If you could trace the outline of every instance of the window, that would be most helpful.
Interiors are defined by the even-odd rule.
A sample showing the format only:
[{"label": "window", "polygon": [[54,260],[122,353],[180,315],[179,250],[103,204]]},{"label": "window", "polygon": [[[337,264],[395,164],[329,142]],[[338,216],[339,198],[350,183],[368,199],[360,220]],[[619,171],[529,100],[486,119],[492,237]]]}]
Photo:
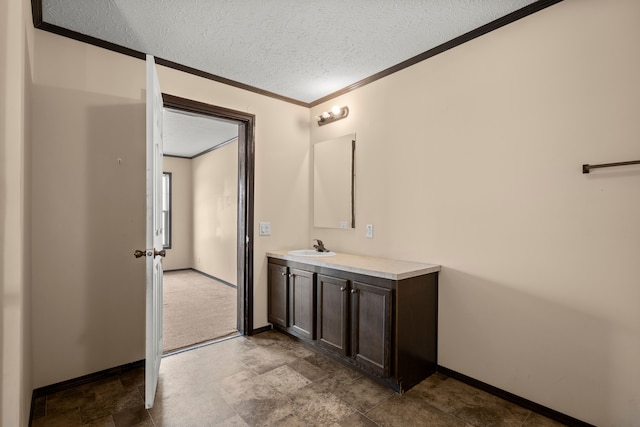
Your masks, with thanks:
[{"label": "window", "polygon": [[169,172],[164,172],[162,178],[162,210],[163,232],[163,249],[171,249],[171,214],[171,186],[172,174]]}]

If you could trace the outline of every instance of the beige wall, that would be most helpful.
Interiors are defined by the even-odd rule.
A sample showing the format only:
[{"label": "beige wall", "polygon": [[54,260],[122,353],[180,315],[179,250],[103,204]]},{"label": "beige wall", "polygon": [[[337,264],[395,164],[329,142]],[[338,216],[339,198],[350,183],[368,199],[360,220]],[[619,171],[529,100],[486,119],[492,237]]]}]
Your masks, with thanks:
[{"label": "beige wall", "polygon": [[[640,2],[618,0],[606,2],[569,0],[311,110],[311,118],[334,105],[349,105],[349,118],[323,127],[312,126],[311,143],[356,131],[356,230],[311,229],[311,233],[335,250],[441,264],[439,307],[439,364],[590,423],[602,426],[632,426],[640,420],[640,261],[640,173],[637,167],[602,170],[583,176],[580,165],[638,159],[640,136],[640,48]],[[375,224],[375,238],[365,239],[365,224]]]},{"label": "beige wall", "polygon": [[[34,385],[39,387],[144,358],[144,316],[145,310],[144,263],[132,256],[133,250],[144,246],[145,197],[144,62],[42,31],[35,34],[34,140],[33,167],[33,303]],[[308,180],[309,174],[308,148],[309,134],[307,109],[159,66],[160,83],[163,92],[249,113],[256,114],[256,154],[255,203],[256,237],[258,221],[272,221],[273,236],[254,240],[254,327],[266,326],[266,250],[307,244],[309,224]]]},{"label": "beige wall", "polygon": [[131,362],[144,359],[145,325],[145,262],[132,256],[133,250],[145,248],[145,142],[144,63],[78,42],[37,30],[35,40],[36,55],[34,99],[33,202],[33,306],[34,384],[39,387]]},{"label": "beige wall", "polygon": [[28,426],[32,383],[31,358],[31,294],[30,241],[30,164],[28,160],[31,150],[31,77],[33,29],[31,25],[30,3],[22,0],[11,0],[0,3],[0,61],[0,290],[0,301],[3,309],[0,315],[0,341],[2,385],[0,389],[0,426]]},{"label": "beige wall", "polygon": [[162,261],[164,270],[171,270],[189,268],[193,268],[193,195],[192,160],[183,158],[163,157],[163,171],[172,173],[172,204],[171,208],[172,224],[171,249],[167,249],[167,256]]},{"label": "beige wall", "polygon": [[[164,67],[159,67],[160,84],[163,92],[256,115],[255,144],[255,156],[254,257],[254,327],[259,328],[267,325],[267,263],[265,254],[267,250],[308,247],[310,206],[309,197],[310,174],[309,163],[309,113],[308,109],[217,83]],[[272,236],[258,236],[258,223],[262,221],[271,221]]]},{"label": "beige wall", "polygon": [[193,159],[164,157],[164,170],[172,173],[172,246],[163,262],[164,270],[187,268],[193,268],[233,284],[237,285],[237,214],[238,146],[237,141]]},{"label": "beige wall", "polygon": [[[34,116],[35,120],[33,166],[33,298],[34,376],[36,388],[144,358],[145,287],[144,261],[132,257],[133,249],[144,249],[144,146],[144,105],[139,102],[98,92],[90,92],[38,83],[35,88]],[[131,77],[135,78],[137,70],[130,68]]]},{"label": "beige wall", "polygon": [[194,190],[193,201],[193,264],[196,269],[232,284],[237,285],[238,180],[238,142],[235,141],[194,159],[193,160],[193,186]]},{"label": "beige wall", "polygon": [[[628,0],[607,1],[566,0],[543,11],[311,110],[296,106],[159,66],[162,92],[256,114],[255,240],[254,244],[255,328],[266,325],[266,250],[309,247],[311,238],[321,238],[335,250],[442,264],[439,324],[439,362],[447,367],[596,425],[632,425],[640,416],[640,329],[640,263],[640,203],[636,197],[640,176],[633,168],[600,171],[587,176],[580,173],[580,164],[636,159],[640,132],[635,124],[640,111],[639,3]],[[144,266],[130,255],[144,240],[144,65],[141,61],[40,31],[35,34],[33,106],[33,303],[34,385],[42,386],[144,358]],[[356,131],[356,230],[335,230],[310,228],[311,198],[310,144]],[[334,104],[350,105],[350,117],[322,128],[309,124],[310,118]],[[22,205],[6,205],[1,212],[12,227],[4,245],[23,241],[19,226]],[[5,162],[15,158],[24,143],[5,145]],[[273,236],[258,237],[257,223],[270,220]],[[4,67],[11,75],[3,81],[21,81],[23,68]],[[4,274],[17,274],[18,295],[24,294],[25,282],[14,268]],[[364,238],[364,224],[375,224],[375,238]],[[20,178],[25,172],[7,167],[4,177]],[[2,51],[12,61],[22,53]],[[3,336],[3,354],[17,355],[7,351],[7,337]],[[13,28],[8,37],[23,37]],[[7,102],[24,98],[14,93]],[[13,312],[3,307],[4,320]],[[25,339],[24,330],[12,343]]]}]

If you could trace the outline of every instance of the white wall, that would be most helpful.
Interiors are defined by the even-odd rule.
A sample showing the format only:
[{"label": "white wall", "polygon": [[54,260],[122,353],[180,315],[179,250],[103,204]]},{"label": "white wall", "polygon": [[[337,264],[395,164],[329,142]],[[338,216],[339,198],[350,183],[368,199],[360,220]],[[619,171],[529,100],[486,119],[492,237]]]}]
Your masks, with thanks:
[{"label": "white wall", "polygon": [[[144,116],[145,66],[142,61],[38,30],[35,34],[35,64],[33,158],[33,300],[34,386],[40,387],[144,358],[144,315],[145,311],[144,262],[135,259],[131,253],[144,245],[145,197],[145,137]],[[273,235],[267,238],[256,238],[254,242],[254,327],[267,326],[267,291],[266,250],[288,246],[299,247],[308,241],[309,214],[308,191],[308,109],[159,66],[160,85],[163,92],[256,115],[255,235],[258,221],[272,221]]]},{"label": "white wall", "polygon": [[193,192],[192,160],[183,158],[163,157],[163,171],[172,173],[172,204],[171,208],[172,226],[171,249],[167,249],[167,255],[162,261],[164,270],[193,268]]},{"label": "white wall", "polygon": [[31,310],[30,225],[30,164],[28,160],[31,150],[31,102],[33,29],[31,25],[30,3],[22,0],[9,0],[0,3],[0,94],[0,301],[2,308],[0,315],[0,371],[2,378],[0,393],[0,426],[28,426],[32,385],[31,356]]},{"label": "white wall", "polygon": [[193,200],[193,264],[197,270],[237,286],[238,216],[238,142],[235,141],[192,160],[193,164],[193,187],[194,191]]},{"label": "white wall", "polygon": [[[602,170],[583,176],[580,165],[630,160],[639,158],[640,74],[640,3],[626,0],[606,1],[567,0],[545,10],[350,93],[312,109],[311,118],[334,105],[349,105],[350,117],[325,127],[312,126],[311,143],[356,131],[356,230],[311,229],[311,237],[323,239],[334,250],[441,264],[439,310],[439,364],[587,422],[601,426],[633,426],[640,420],[640,244],[640,170],[636,167]],[[365,239],[365,224],[375,224],[375,238]]]}]

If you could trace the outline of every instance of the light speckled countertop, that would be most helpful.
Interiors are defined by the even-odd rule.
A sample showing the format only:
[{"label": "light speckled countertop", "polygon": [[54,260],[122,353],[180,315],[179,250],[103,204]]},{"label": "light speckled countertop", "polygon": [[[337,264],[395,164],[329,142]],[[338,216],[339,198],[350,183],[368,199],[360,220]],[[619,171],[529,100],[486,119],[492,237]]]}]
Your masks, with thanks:
[{"label": "light speckled countertop", "polygon": [[297,256],[289,255],[287,250],[278,250],[266,252],[268,257],[297,262],[349,272],[394,280],[401,280],[440,271],[440,265],[402,261],[373,257],[341,253],[336,253],[336,256],[322,257],[315,257]]}]

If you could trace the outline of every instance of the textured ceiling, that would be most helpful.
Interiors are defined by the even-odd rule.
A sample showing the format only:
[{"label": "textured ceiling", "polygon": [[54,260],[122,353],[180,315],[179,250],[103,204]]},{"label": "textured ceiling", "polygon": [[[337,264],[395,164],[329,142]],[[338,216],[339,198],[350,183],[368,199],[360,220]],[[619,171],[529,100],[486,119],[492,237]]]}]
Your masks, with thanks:
[{"label": "textured ceiling", "polygon": [[533,0],[325,0],[321,1],[279,0],[42,0],[43,22],[93,37],[279,95],[306,103],[315,101],[533,3]]},{"label": "textured ceiling", "polygon": [[206,151],[217,145],[236,139],[238,135],[238,124],[207,116],[193,114],[177,110],[165,109],[163,113],[163,146],[164,154],[190,158]]}]

